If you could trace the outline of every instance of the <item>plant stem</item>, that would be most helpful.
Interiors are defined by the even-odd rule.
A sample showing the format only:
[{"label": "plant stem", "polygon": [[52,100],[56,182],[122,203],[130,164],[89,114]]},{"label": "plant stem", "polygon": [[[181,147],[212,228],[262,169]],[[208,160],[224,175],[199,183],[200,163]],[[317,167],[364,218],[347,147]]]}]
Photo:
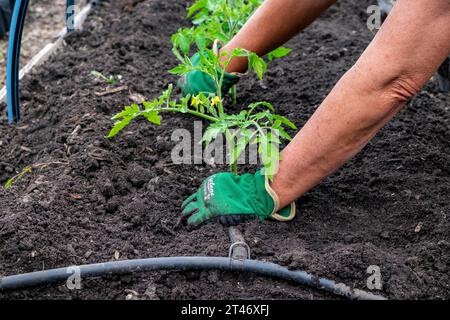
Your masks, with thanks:
[{"label": "plant stem", "polygon": [[[186,112],[187,113],[197,116],[210,121],[212,122],[216,122],[220,120],[219,119],[212,116],[207,115],[200,112],[188,109]],[[161,108],[158,110],[154,110],[157,111],[165,111],[182,113],[182,111],[180,109],[176,108]]]},{"label": "plant stem", "polygon": [[[232,149],[234,148],[234,136],[231,135],[228,129],[226,131],[225,129],[226,142],[227,140],[226,146],[231,147],[231,150],[227,150],[227,154],[229,155],[230,163],[230,170],[232,173],[237,175],[238,174],[237,161],[236,159],[236,162],[231,162]],[[239,157],[235,158],[238,159],[238,158]]]},{"label": "plant stem", "polygon": [[231,89],[230,91],[231,99],[232,97],[232,102],[233,106],[236,106],[237,104],[237,89],[235,84]]},{"label": "plant stem", "polygon": [[231,171],[233,174],[238,175],[238,172],[237,163],[233,163],[230,165]]}]

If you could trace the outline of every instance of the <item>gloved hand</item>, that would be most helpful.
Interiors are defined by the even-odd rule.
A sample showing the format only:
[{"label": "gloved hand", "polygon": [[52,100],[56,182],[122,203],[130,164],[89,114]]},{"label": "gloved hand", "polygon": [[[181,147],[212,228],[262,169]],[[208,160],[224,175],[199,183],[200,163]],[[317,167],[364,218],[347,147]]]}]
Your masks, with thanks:
[{"label": "gloved hand", "polygon": [[278,207],[278,197],[269,184],[268,178],[259,171],[254,174],[237,175],[230,173],[218,173],[207,178],[202,184],[198,191],[185,200],[182,205],[182,217],[188,219],[188,224],[193,225],[198,225],[208,221],[218,221],[223,224],[228,225],[234,225],[241,222],[256,219],[263,220],[270,217],[279,221],[288,221],[294,219],[296,212],[295,201],[280,211]]},{"label": "gloved hand", "polygon": [[[196,70],[188,73],[182,76],[177,83],[178,87],[181,88],[183,97],[189,94],[192,96],[195,96],[202,92],[205,93],[216,93],[216,86],[211,76],[201,71]],[[239,81],[240,77],[236,75],[225,72],[221,90],[222,96],[228,93],[232,86],[236,85]],[[200,56],[197,52],[191,59],[192,64],[196,66],[200,63]]]}]

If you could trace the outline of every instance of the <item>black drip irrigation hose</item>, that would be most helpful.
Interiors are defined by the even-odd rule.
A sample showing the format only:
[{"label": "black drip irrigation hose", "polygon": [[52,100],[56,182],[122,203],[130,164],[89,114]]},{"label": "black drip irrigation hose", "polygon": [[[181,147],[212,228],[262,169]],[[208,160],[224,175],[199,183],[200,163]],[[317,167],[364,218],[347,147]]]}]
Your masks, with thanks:
[{"label": "black drip irrigation hose", "polygon": [[217,270],[254,273],[259,275],[277,278],[323,290],[333,294],[356,300],[386,300],[382,296],[361,290],[353,289],[342,283],[337,283],[331,280],[314,276],[304,271],[295,271],[276,264],[250,259],[250,250],[241,232],[235,226],[228,229],[231,243],[229,257],[207,257],[197,256],[167,257],[129,260],[74,266],[9,276],[0,278],[0,291],[21,289],[29,287],[67,281],[76,272],[80,279],[94,277],[127,274],[137,272],[164,270],[190,271],[195,270]]},{"label": "black drip irrigation hose", "polygon": [[350,299],[367,300],[385,300],[384,297],[360,290],[351,288],[346,285],[322,278],[318,278],[304,271],[294,271],[273,263],[247,259],[243,260],[237,260],[226,257],[203,257],[171,257],[140,259],[119,261],[68,267],[35,272],[4,277],[0,281],[0,290],[7,290],[21,289],[27,287],[47,284],[57,282],[66,281],[74,272],[77,267],[81,278],[97,277],[108,275],[117,275],[138,272],[161,270],[177,270],[181,271],[198,270],[217,270],[245,272],[282,279],[315,288],[324,290],[330,293],[345,297]]},{"label": "black drip irrigation hose", "polygon": [[19,65],[21,42],[24,24],[29,1],[30,0],[16,0],[12,17],[8,47],[7,72],[7,96],[8,118],[8,122],[11,123],[15,121],[18,122],[20,118],[19,89]]}]

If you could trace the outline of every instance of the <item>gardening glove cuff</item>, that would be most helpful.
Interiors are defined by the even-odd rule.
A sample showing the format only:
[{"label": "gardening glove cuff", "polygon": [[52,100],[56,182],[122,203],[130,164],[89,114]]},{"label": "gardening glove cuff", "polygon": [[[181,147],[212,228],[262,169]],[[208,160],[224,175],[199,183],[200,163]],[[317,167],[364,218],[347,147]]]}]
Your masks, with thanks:
[{"label": "gardening glove cuff", "polygon": [[296,213],[296,204],[294,200],[292,203],[285,207],[281,209],[279,209],[279,202],[280,204],[279,198],[275,191],[272,188],[269,181],[268,176],[265,176],[265,187],[266,191],[271,197],[274,202],[274,208],[270,216],[273,219],[279,221],[289,221],[293,219],[295,217]]}]

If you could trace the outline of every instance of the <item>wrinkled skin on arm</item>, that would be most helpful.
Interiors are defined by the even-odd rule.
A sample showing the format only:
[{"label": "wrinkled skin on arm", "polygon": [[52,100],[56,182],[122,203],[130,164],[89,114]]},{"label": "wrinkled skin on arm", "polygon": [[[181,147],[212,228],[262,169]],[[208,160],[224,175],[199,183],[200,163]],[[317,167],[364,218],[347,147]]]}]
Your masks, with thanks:
[{"label": "wrinkled skin on arm", "polygon": [[278,174],[271,185],[278,195],[282,206],[298,198],[345,163],[363,148],[370,140],[405,104],[413,96],[419,91],[450,53],[450,0],[418,0],[414,1],[398,0],[391,13],[371,43],[353,67],[343,76],[320,106],[290,144],[283,151]]},{"label": "wrinkled skin on arm", "polygon": [[[270,186],[277,199],[275,210],[286,207],[344,164],[362,149],[387,122],[393,118],[404,106],[408,100],[416,94],[450,53],[450,0],[398,0],[385,22],[371,43],[351,69],[346,72],[312,116],[291,142],[282,152],[279,169]],[[238,47],[245,48],[258,54],[263,55],[278,47],[309,24],[335,1],[331,0],[266,0],[235,37],[221,51],[229,52]],[[226,71],[231,72],[242,72],[247,68],[246,59],[234,59]],[[224,191],[217,190],[218,195],[224,195]],[[217,212],[223,211],[221,206]]]}]

